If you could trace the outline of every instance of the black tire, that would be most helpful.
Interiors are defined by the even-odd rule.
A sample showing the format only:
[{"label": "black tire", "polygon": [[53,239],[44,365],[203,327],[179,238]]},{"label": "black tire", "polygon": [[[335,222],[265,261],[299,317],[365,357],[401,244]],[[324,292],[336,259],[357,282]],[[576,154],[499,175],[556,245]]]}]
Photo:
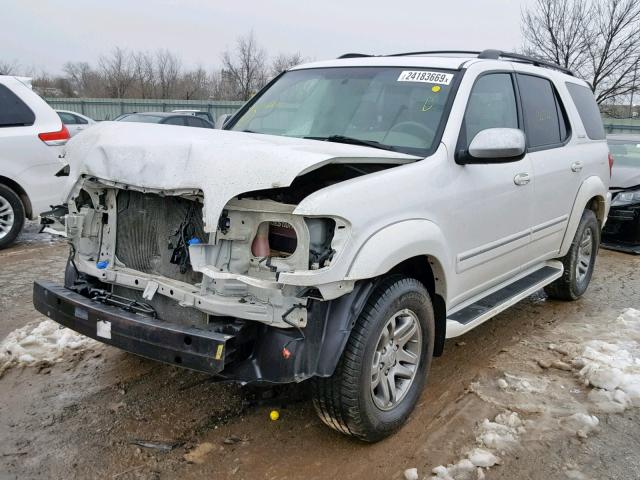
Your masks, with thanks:
[{"label": "black tire", "polygon": [[[312,382],[313,403],[320,418],[328,426],[340,432],[368,442],[378,441],[394,432],[404,424],[414,408],[423,389],[433,355],[435,324],[432,304],[426,288],[417,280],[399,275],[393,275],[382,281],[371,295],[363,311],[358,318],[333,376],[326,378],[315,378]],[[373,356],[380,344],[380,336],[390,318],[405,308],[414,312],[420,326],[417,338],[421,338],[421,350],[412,382],[396,405],[387,410],[379,409],[373,398],[372,387]]]},{"label": "black tire", "polygon": [[[24,226],[25,212],[24,206],[19,196],[11,189],[4,185],[0,184],[0,208],[7,203],[11,208],[12,213],[11,226],[8,232],[4,233],[0,232],[0,250],[12,244]],[[4,215],[0,212],[0,221],[8,221],[9,217],[9,214]]]},{"label": "black tire", "polygon": [[[562,276],[544,288],[545,292],[550,298],[569,301],[578,299],[584,294],[590,282],[594,268],[596,258],[600,243],[601,234],[600,227],[594,212],[586,209],[583,213],[575,235],[570,248],[566,255],[561,260],[564,266],[564,272]],[[583,277],[579,278],[577,271],[577,266],[580,259],[580,244],[583,240],[586,231],[590,231],[592,242],[592,249],[591,254],[586,271]]]}]

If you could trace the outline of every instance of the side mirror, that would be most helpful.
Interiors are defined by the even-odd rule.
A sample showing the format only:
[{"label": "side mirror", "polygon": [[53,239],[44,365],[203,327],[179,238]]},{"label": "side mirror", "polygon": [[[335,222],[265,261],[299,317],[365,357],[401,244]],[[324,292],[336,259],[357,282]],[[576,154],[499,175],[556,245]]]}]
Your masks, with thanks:
[{"label": "side mirror", "polygon": [[227,121],[232,117],[232,114],[221,114],[217,119],[215,123],[215,128],[220,129],[222,129]]},{"label": "side mirror", "polygon": [[524,155],[526,148],[526,139],[524,134],[521,130],[513,128],[490,128],[478,132],[471,142],[468,149],[467,157],[463,163],[500,163],[508,161],[518,160]]}]

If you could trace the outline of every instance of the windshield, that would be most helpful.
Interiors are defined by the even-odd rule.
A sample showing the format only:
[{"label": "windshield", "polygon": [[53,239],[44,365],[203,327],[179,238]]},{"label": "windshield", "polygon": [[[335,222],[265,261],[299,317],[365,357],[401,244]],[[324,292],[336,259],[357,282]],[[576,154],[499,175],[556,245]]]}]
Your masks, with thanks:
[{"label": "windshield", "polygon": [[231,130],[333,141],[345,141],[345,137],[378,144],[383,147],[407,153],[424,156],[431,150],[436,139],[436,133],[442,121],[446,102],[452,89],[454,73],[450,71],[388,67],[343,67],[288,71],[256,100],[248,105],[244,112],[234,120]]},{"label": "windshield", "polygon": [[614,158],[614,166],[632,166],[640,168],[640,139],[637,141],[620,141],[622,140],[609,141],[610,151]]}]

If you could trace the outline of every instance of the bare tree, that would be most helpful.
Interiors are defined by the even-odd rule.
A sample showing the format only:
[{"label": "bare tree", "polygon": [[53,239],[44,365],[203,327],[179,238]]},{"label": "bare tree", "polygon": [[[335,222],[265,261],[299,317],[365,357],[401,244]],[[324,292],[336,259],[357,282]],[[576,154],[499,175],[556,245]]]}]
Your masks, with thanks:
[{"label": "bare tree", "polygon": [[11,62],[7,61],[0,61],[0,75],[17,75],[18,65],[16,61]]},{"label": "bare tree", "polygon": [[229,76],[233,81],[235,88],[235,97],[242,100],[247,100],[266,83],[267,78],[266,57],[266,52],[261,48],[258,45],[253,32],[250,33],[237,39],[235,51],[225,51],[222,57],[224,74]]},{"label": "bare tree", "polygon": [[109,55],[104,55],[99,58],[99,65],[101,73],[104,79],[106,88],[112,98],[124,98],[127,92],[130,88],[134,80],[134,74],[133,63],[130,55],[126,50],[116,46]]},{"label": "bare tree", "polygon": [[181,78],[179,82],[178,93],[180,97],[187,100],[196,99],[207,99],[209,95],[209,78],[205,70],[200,66],[195,69],[195,70],[186,72]]},{"label": "bare tree", "polygon": [[592,37],[588,51],[592,86],[595,92],[598,103],[631,93],[635,86],[634,74],[640,59],[640,3],[636,0],[611,0],[604,2],[595,2],[593,9],[595,15],[593,20]]},{"label": "bare tree", "polygon": [[154,58],[149,52],[134,52],[132,55],[133,66],[134,82],[137,88],[137,94],[144,99],[153,97],[156,86],[154,66]]},{"label": "bare tree", "polygon": [[279,54],[272,62],[270,72],[271,76],[274,77],[287,70],[291,68],[304,62],[305,58],[301,55],[300,51],[292,54]]},{"label": "bare tree", "polygon": [[92,97],[105,95],[104,83],[101,78],[98,72],[92,69],[88,62],[68,62],[64,65],[63,69],[75,96],[85,96]]},{"label": "bare tree", "polygon": [[524,50],[528,53],[543,59],[549,60],[576,71],[579,75],[589,81],[599,104],[630,93],[635,89],[633,79],[635,67],[640,59],[640,3],[636,0],[538,0],[531,8],[524,11],[522,15],[522,31],[524,39]]},{"label": "bare tree", "polygon": [[176,89],[181,72],[181,63],[177,56],[165,49],[156,51],[156,67],[155,71],[160,97],[163,99],[171,98]]}]

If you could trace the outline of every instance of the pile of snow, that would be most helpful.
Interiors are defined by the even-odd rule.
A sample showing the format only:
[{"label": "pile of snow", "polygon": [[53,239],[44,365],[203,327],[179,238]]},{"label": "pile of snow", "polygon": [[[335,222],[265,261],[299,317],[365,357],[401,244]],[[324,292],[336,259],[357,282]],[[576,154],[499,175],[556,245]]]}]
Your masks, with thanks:
[{"label": "pile of snow", "polygon": [[33,365],[43,363],[54,363],[60,361],[65,353],[69,351],[79,351],[92,348],[98,345],[96,341],[63,327],[51,320],[45,320],[37,324],[31,324],[11,332],[0,344],[0,375],[9,367],[19,365]]},{"label": "pile of snow", "polygon": [[486,447],[502,452],[509,450],[518,445],[520,436],[526,431],[524,421],[514,412],[506,412],[498,415],[493,422],[486,419],[481,423],[476,439],[478,443]]},{"label": "pile of snow", "polygon": [[478,427],[476,439],[478,446],[467,452],[466,457],[453,464],[446,466],[441,465],[433,469],[433,479],[454,480],[480,480],[485,478],[484,470],[500,463],[500,460],[496,453],[504,454],[520,445],[520,436],[525,433],[525,422],[514,412],[507,411],[496,416],[494,420],[484,419]]},{"label": "pile of snow", "polygon": [[640,311],[633,309],[627,309],[617,319],[611,327],[608,341],[598,340],[592,340],[585,343],[582,354],[572,362],[579,370],[578,376],[583,379],[584,383],[594,388],[589,395],[589,400],[595,405],[598,410],[606,412],[619,412],[633,406],[640,407]]}]

